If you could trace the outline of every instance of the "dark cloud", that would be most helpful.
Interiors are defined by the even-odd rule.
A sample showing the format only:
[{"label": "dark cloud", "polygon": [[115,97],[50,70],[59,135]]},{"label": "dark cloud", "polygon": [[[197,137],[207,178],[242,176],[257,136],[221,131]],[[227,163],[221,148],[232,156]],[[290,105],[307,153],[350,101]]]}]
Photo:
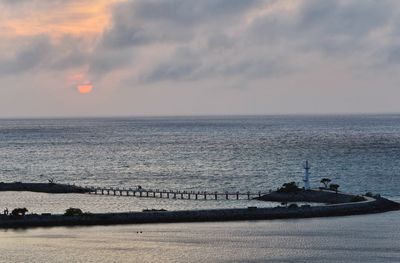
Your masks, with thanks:
[{"label": "dark cloud", "polygon": [[19,38],[15,40],[23,43],[18,44],[14,51],[10,49],[11,54],[0,56],[0,74],[19,74],[28,73],[35,70],[60,71],[78,67],[88,63],[90,55],[88,51],[83,48],[84,44],[82,39],[65,36],[60,42],[55,44],[51,42],[48,36],[44,35]]},{"label": "dark cloud", "polygon": [[216,20],[223,19],[237,15],[241,15],[251,8],[254,8],[264,2],[266,1],[250,0],[245,1],[241,0],[206,0],[198,1],[176,0],[163,1],[163,0],[142,0],[134,2],[133,7],[134,15],[141,19],[148,19],[154,21],[161,21],[164,23],[168,23],[177,25],[192,26],[199,23],[208,22],[211,20]]},{"label": "dark cloud", "polygon": [[28,43],[27,43],[20,48],[13,54],[7,57],[0,57],[0,74],[16,74],[23,73],[38,67],[42,64],[48,55],[51,48],[49,40],[46,36],[40,36],[29,39]]},{"label": "dark cloud", "polygon": [[64,36],[62,40],[58,43],[51,46],[51,54],[47,61],[47,65],[49,69],[56,70],[64,70],[81,66],[87,64],[90,58],[90,53],[87,49],[83,39],[78,37]]},{"label": "dark cloud", "polygon": [[[342,56],[357,61],[372,54],[388,54],[385,59],[392,63],[398,60],[398,50],[393,44],[389,45],[376,44],[377,40],[370,36],[375,32],[393,26],[391,23],[397,19],[398,2],[389,0],[375,1],[369,0],[361,1],[325,1],[315,0],[295,1],[296,7],[290,11],[278,8],[266,12],[262,11],[286,2],[274,0],[204,0],[200,1],[180,0],[137,0],[117,3],[112,10],[112,20],[110,26],[104,31],[95,47],[87,48],[83,39],[67,37],[58,44],[51,43],[45,38],[39,40],[32,38],[32,43],[16,51],[13,56],[0,58],[0,70],[1,74],[22,72],[33,69],[62,70],[88,65],[93,77],[97,78],[123,68],[134,71],[139,81],[146,82],[171,80],[200,81],[204,78],[269,78],[304,68],[307,61],[296,58],[316,55],[323,59],[327,57],[337,58]],[[19,4],[43,5],[43,1],[31,1],[18,0]],[[19,5],[10,1],[4,0],[0,3]],[[52,2],[52,5],[66,2],[61,0]]]},{"label": "dark cloud", "polygon": [[136,0],[121,3],[114,8],[112,24],[111,28],[104,33],[103,40],[104,46],[111,48],[119,48],[137,45],[144,45],[156,42],[186,42],[191,40],[196,34],[197,30],[205,25],[217,23],[217,27],[227,24],[241,17],[246,11],[259,5],[263,1],[255,0],[250,0],[246,1],[238,0],[209,0],[197,1],[175,0],[166,1],[160,0]]}]

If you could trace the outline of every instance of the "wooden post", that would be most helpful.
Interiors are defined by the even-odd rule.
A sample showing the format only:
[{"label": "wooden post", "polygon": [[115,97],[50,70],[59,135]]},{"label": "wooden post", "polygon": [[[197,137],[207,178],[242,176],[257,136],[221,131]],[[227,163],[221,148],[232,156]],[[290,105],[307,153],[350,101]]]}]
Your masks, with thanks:
[{"label": "wooden post", "polygon": [[247,192],[248,200],[250,200],[250,192]]},{"label": "wooden post", "polygon": [[198,197],[198,193],[195,193],[195,198],[197,201]]},{"label": "wooden post", "polygon": [[230,199],[229,198],[228,192],[226,192],[226,200]]},{"label": "wooden post", "polygon": [[174,192],[174,197],[172,198],[176,199],[176,192]]},{"label": "wooden post", "polygon": [[149,197],[149,193],[150,192],[146,191],[146,197]]},{"label": "wooden post", "polygon": [[239,192],[236,193],[237,200],[239,200]]},{"label": "wooden post", "polygon": [[204,192],[204,200],[208,199],[207,198],[207,194],[208,193]]},{"label": "wooden post", "polygon": [[213,193],[215,194],[215,200],[217,200],[218,196],[218,192]]},{"label": "wooden post", "polygon": [[261,192],[259,190],[258,195],[260,198],[261,196]]}]

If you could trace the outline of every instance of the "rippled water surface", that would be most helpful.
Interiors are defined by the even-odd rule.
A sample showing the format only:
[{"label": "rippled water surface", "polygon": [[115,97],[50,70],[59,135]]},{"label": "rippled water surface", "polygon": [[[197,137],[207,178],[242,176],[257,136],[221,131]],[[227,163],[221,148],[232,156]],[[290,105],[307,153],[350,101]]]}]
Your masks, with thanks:
[{"label": "rippled water surface", "polygon": [[372,262],[376,263],[389,262],[400,262],[400,231],[393,226],[398,224],[398,212],[382,214],[333,218],[224,223],[203,223],[115,226],[107,227],[32,229],[18,232],[12,231],[0,232],[0,255],[3,262]]},{"label": "rippled water surface", "polygon": [[[312,186],[317,187],[321,178],[330,177],[343,191],[359,193],[370,191],[400,201],[400,115],[355,115],[351,116],[296,116],[218,117],[71,119],[0,120],[0,181],[26,181],[45,182],[52,177],[58,182],[92,186],[132,187],[139,185],[146,188],[211,191],[263,191],[275,188],[288,181],[301,182],[303,161],[308,159],[312,164],[311,175]],[[139,261],[146,262],[215,262],[247,261],[260,262],[267,260],[274,262],[400,262],[399,249],[399,212],[374,215],[324,219],[282,220],[252,223],[178,224],[78,228],[58,228],[0,232],[0,262],[44,262],[48,261],[113,262]],[[275,204],[246,200],[192,201],[126,197],[2,192],[0,196],[0,208],[26,207],[32,212],[47,212],[60,213],[70,206],[92,212],[115,211],[139,211],[146,208],[187,209],[259,206],[270,206]]]},{"label": "rippled water surface", "polygon": [[219,190],[245,190],[274,188],[289,180],[301,181],[303,160],[308,159],[312,165],[312,181],[316,186],[322,177],[330,177],[348,191],[373,191],[399,197],[400,179],[400,115],[354,116],[276,116],[254,117],[222,117],[102,119],[90,119],[0,120],[0,181],[45,181],[48,177],[60,182],[94,185],[115,186],[141,186],[151,188]]}]

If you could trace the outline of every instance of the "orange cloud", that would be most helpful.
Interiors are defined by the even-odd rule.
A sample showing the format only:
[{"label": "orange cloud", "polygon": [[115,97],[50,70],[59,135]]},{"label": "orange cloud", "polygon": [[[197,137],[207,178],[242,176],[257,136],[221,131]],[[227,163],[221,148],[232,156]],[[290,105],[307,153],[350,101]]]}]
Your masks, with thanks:
[{"label": "orange cloud", "polygon": [[80,1],[64,1],[50,7],[33,8],[26,7],[19,10],[12,10],[11,7],[2,9],[0,23],[1,24],[0,33],[4,33],[10,35],[23,36],[41,34],[48,34],[52,37],[56,37],[67,34],[74,35],[93,34],[97,34],[103,31],[105,27],[109,24],[110,18],[110,5],[121,0],[97,0],[95,1],[84,0]]}]

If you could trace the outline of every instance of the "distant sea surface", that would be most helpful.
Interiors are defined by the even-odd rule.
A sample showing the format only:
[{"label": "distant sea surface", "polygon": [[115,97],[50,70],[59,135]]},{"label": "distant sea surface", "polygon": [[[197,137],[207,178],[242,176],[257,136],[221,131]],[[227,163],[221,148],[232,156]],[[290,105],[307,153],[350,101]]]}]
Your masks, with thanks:
[{"label": "distant sea surface", "polygon": [[[311,162],[311,186],[318,187],[322,178],[330,178],[345,192],[359,193],[374,192],[400,202],[400,115],[347,115],[311,116],[264,116],[129,118],[57,119],[0,119],[0,181],[45,182],[52,177],[56,182],[92,186],[135,187],[140,184],[143,188],[212,191],[264,191],[276,188],[288,181],[302,182],[304,160]],[[102,243],[97,243],[105,238],[111,242],[121,242],[125,239],[139,245],[137,254],[145,259],[143,251],[151,252],[154,247],[166,248],[163,255],[171,262],[176,254],[199,262],[207,261],[206,255],[212,261],[231,261],[248,259],[261,262],[269,257],[278,261],[315,260],[344,262],[338,255],[343,252],[355,261],[359,258],[366,262],[400,262],[400,251],[394,243],[398,244],[400,233],[397,222],[400,218],[398,212],[384,214],[325,219],[283,220],[259,223],[179,224],[141,227],[133,226],[104,228],[104,233],[92,233],[96,228],[79,228],[82,234],[72,234],[74,230],[63,228],[4,233],[0,251],[11,251],[9,247],[13,242],[26,244],[27,255],[37,256],[34,245],[30,249],[29,237],[33,236],[44,245],[58,246],[56,240],[75,240],[76,246],[82,248],[80,242],[92,238],[99,241],[90,244],[81,262],[100,259],[87,251],[102,248]],[[144,208],[191,209],[229,207],[268,206],[272,203],[252,201],[191,201],[84,195],[54,195],[34,193],[6,193],[0,193],[0,207],[26,207],[32,212],[61,212],[71,206],[92,212],[111,211],[139,211]],[[220,257],[210,254],[209,242],[216,242],[233,254],[222,253]],[[132,247],[118,247],[103,256],[107,261],[110,255],[132,255],[127,252]],[[189,226],[211,229],[222,237],[215,239],[206,231],[199,234]],[[126,234],[144,228],[146,235],[134,237]],[[163,238],[172,239],[171,246],[164,246]],[[253,245],[249,247],[240,240],[241,235]],[[349,248],[340,246],[340,242],[348,242]],[[112,236],[110,232],[121,233],[120,237]],[[330,236],[323,232],[328,227]],[[256,227],[263,227],[259,233]],[[118,254],[119,249],[125,253]]]}]

